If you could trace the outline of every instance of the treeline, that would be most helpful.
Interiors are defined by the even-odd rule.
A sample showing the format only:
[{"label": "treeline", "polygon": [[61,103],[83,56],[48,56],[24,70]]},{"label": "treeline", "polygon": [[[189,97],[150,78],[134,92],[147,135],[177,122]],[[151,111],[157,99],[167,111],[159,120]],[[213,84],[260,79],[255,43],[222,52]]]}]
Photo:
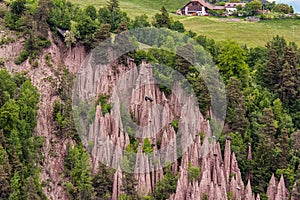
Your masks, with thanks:
[{"label": "treeline", "polygon": [[43,146],[43,138],[39,136],[33,135],[34,130],[36,126],[36,121],[39,98],[39,94],[36,87],[32,86],[31,82],[21,74],[16,74],[12,76],[5,70],[0,70],[0,186],[0,199],[21,200],[26,199],[30,200],[37,199],[46,199],[46,198],[42,191],[42,185],[40,179],[40,166],[44,161],[44,157],[40,152]]},{"label": "treeline", "polygon": [[153,26],[158,27],[163,27],[182,32],[186,31],[181,22],[172,20],[164,7],[161,14],[157,14],[151,24],[146,15],[137,16],[134,20],[130,19],[125,12],[121,11],[117,0],[109,0],[106,6],[97,10],[94,6],[90,5],[84,8],[81,8],[65,0],[17,0],[9,2],[9,11],[2,10],[2,14],[4,18],[5,25],[12,30],[20,32],[26,40],[23,50],[20,55],[15,61],[16,64],[20,64],[29,58],[31,64],[37,67],[38,65],[36,60],[42,49],[50,46],[50,42],[48,39],[48,31],[52,30],[57,40],[59,40],[57,28],[67,32],[64,33],[64,40],[69,47],[77,42],[83,43],[88,51],[96,46],[100,42],[108,38],[111,33],[119,33],[126,30],[137,28]]}]

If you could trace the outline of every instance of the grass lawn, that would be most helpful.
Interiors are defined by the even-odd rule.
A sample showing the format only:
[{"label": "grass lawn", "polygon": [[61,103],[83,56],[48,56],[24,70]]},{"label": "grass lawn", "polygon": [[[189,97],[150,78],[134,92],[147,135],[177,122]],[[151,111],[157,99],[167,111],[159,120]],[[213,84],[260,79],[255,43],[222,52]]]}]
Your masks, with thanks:
[{"label": "grass lawn", "polygon": [[[206,17],[188,16],[180,16],[173,14],[178,8],[182,7],[186,3],[190,0],[120,0],[120,6],[123,11],[127,12],[130,17],[133,18],[138,15],[147,14],[150,20],[159,11],[163,4],[172,13],[170,14],[174,19],[182,22],[187,30],[191,30],[199,34],[202,34],[217,41],[220,41],[230,39],[238,41],[241,44],[245,44],[249,47],[264,46],[272,37],[277,35],[284,36],[287,41],[295,41],[300,47],[300,20],[278,20],[262,21],[258,23],[242,21],[238,22],[229,20],[225,18]],[[72,2],[81,6],[91,5],[91,4],[98,8],[106,5],[107,0],[69,0]]]},{"label": "grass lawn", "polygon": [[276,20],[262,21],[258,23],[242,21],[241,22],[227,21],[223,18],[205,17],[182,17],[178,19],[183,23],[186,28],[196,32],[200,34],[206,35],[207,37],[215,39],[216,41],[220,41],[230,39],[235,40],[242,44],[247,44],[248,47],[260,46],[264,46],[266,43],[268,41],[277,35],[284,36],[287,41],[295,41],[300,47],[300,20]]},{"label": "grass lawn", "polygon": [[[153,15],[159,10],[160,10],[163,5],[166,7],[169,12],[171,12],[175,13],[178,9],[190,1],[188,0],[119,0],[121,8],[125,11],[133,11],[127,13],[131,16],[136,15],[135,13],[144,14],[151,13],[153,11],[155,12],[151,15]],[[69,1],[83,6],[88,5],[93,5],[96,7],[98,7],[106,5],[107,0],[84,0],[86,1],[78,0],[71,0]],[[135,8],[139,8],[140,9],[135,9]]]}]

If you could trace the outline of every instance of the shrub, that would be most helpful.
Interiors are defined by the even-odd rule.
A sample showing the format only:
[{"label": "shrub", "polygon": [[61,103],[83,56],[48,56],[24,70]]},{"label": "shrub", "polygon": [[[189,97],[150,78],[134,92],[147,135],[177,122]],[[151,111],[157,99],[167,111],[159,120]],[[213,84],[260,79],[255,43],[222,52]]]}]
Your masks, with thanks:
[{"label": "shrub", "polygon": [[190,182],[195,181],[193,180],[198,180],[200,175],[200,168],[197,166],[195,166],[195,167],[190,164],[192,163],[189,163],[188,168],[188,178]]},{"label": "shrub", "polygon": [[174,130],[177,134],[179,126],[178,124],[179,120],[178,119],[174,119],[171,123],[171,125],[174,129]]},{"label": "shrub", "polygon": [[33,68],[37,68],[39,65],[39,64],[38,60],[35,60],[32,66]]},{"label": "shrub", "polygon": [[14,62],[16,65],[20,65],[22,63],[27,59],[30,54],[30,52],[25,49],[23,49],[20,54],[19,57],[16,58]]},{"label": "shrub", "polygon": [[101,106],[102,114],[103,116],[108,113],[110,113],[112,105],[111,103],[108,103],[108,99],[111,97],[108,95],[99,95],[98,104],[96,105],[100,104]]},{"label": "shrub", "polygon": [[144,139],[143,152],[147,154],[151,154],[153,151],[153,150],[150,140],[147,138]]}]

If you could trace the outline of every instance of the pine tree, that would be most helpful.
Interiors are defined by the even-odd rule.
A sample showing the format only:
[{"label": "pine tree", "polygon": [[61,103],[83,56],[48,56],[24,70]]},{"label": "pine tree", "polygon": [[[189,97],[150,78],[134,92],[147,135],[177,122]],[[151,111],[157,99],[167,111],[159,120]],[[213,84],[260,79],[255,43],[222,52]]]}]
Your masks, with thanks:
[{"label": "pine tree", "polygon": [[93,37],[96,43],[99,43],[104,41],[108,38],[111,36],[109,35],[111,35],[109,31],[110,31],[111,26],[108,24],[103,24],[105,25],[101,25],[103,26],[95,32]]},{"label": "pine tree", "polygon": [[285,102],[286,106],[288,106],[293,102],[297,95],[298,91],[298,87],[299,80],[297,76],[298,71],[297,68],[299,64],[299,55],[297,48],[292,45],[294,44],[291,44],[285,48],[284,61],[285,62],[283,66],[282,70],[280,74],[280,87],[278,91],[280,98],[284,104]]},{"label": "pine tree", "polygon": [[53,6],[53,5],[52,1],[44,0],[38,0],[38,4],[33,15],[34,19],[37,23],[37,30],[43,37],[47,37],[48,35],[49,26],[48,25],[48,21],[50,17],[50,13]]},{"label": "pine tree", "polygon": [[21,184],[21,178],[18,172],[14,172],[14,174],[10,181],[11,190],[12,192],[10,193],[9,200],[22,200],[21,191],[22,182]]},{"label": "pine tree", "polygon": [[11,171],[11,165],[10,167],[8,156],[4,148],[3,149],[1,142],[0,145],[0,186],[1,184],[0,191],[0,199],[8,199],[10,191],[9,178]]},{"label": "pine tree", "polygon": [[1,143],[0,146],[0,165],[1,165],[5,168],[3,168],[6,174],[9,175],[11,174],[11,171],[12,169],[9,163],[9,157],[5,149],[3,147]]},{"label": "pine tree", "polygon": [[243,135],[245,133],[247,125],[246,112],[245,101],[243,93],[241,92],[242,88],[241,81],[235,77],[231,77],[226,87],[228,105],[227,103],[227,115],[226,120],[229,125],[230,131],[233,132],[238,132]]},{"label": "pine tree", "polygon": [[278,82],[280,79],[280,74],[282,70],[282,67],[284,63],[283,60],[284,50],[287,46],[286,42],[283,37],[275,36],[272,41],[268,42],[266,46],[268,48],[269,54],[269,62],[268,62],[264,72],[264,78],[266,85],[271,91],[275,91],[279,88],[279,84]]},{"label": "pine tree", "polygon": [[28,200],[40,200],[42,199],[38,193],[37,188],[34,181],[32,177],[29,177],[26,182],[24,189],[25,193],[25,198],[23,199]]},{"label": "pine tree", "polygon": [[276,147],[279,148],[280,148],[279,154],[276,157],[276,168],[279,169],[284,169],[288,167],[288,163],[289,147],[289,138],[287,129],[283,128],[285,129],[281,130],[281,134],[280,135],[276,141]]},{"label": "pine tree", "polygon": [[253,190],[255,192],[265,192],[269,180],[270,180],[272,173],[275,173],[276,169],[276,157],[274,154],[275,144],[275,140],[276,128],[274,124],[274,116],[272,111],[270,108],[266,108],[263,110],[263,114],[260,120],[261,124],[258,131],[258,137],[259,141],[255,149],[254,156],[254,160],[252,168],[253,177],[252,178],[254,187]]},{"label": "pine tree", "polygon": [[86,16],[87,14],[92,20],[96,20],[97,18],[97,12],[96,8],[92,5],[88,5],[85,9]]},{"label": "pine tree", "polygon": [[108,10],[111,12],[113,12],[117,10],[119,11],[120,9],[119,5],[119,1],[117,0],[108,0],[107,5]]},{"label": "pine tree", "polygon": [[167,11],[165,7],[163,6],[161,10],[161,14],[157,13],[154,17],[154,19],[153,26],[159,28],[171,28],[171,20]]},{"label": "pine tree", "polygon": [[134,174],[125,172],[126,173],[123,173],[122,185],[121,189],[126,195],[130,196],[130,199],[133,200],[138,200],[138,197],[136,187],[138,183],[137,182],[136,177],[135,179]]},{"label": "pine tree", "polygon": [[99,163],[99,166],[97,174],[94,176],[92,181],[93,183],[93,187],[95,188],[96,196],[97,197],[100,199],[110,199],[111,195],[112,195],[113,185],[113,181],[114,171],[116,170],[110,169],[108,167],[101,163]]},{"label": "pine tree", "polygon": [[173,173],[171,170],[171,165],[168,165],[164,170],[164,175],[163,179],[159,180],[157,183],[154,193],[154,198],[157,199],[167,199],[171,196],[170,195],[176,192],[176,186],[178,178],[178,175],[174,174]]},{"label": "pine tree", "polygon": [[187,76],[187,79],[192,86],[193,90],[195,93],[197,97],[198,103],[201,113],[205,116],[210,107],[211,99],[211,97],[208,88],[206,84],[207,84],[204,80],[201,74],[193,67],[189,67],[189,72]]},{"label": "pine tree", "polygon": [[94,198],[94,188],[92,187],[91,166],[90,166],[88,161],[89,157],[88,155],[81,146],[75,146],[74,148],[70,148],[69,147],[67,156],[65,158],[65,170],[66,174],[69,179],[72,186],[76,188],[76,191],[68,190],[68,192],[71,196],[75,196],[79,199],[82,199],[89,200]]},{"label": "pine tree", "polygon": [[10,188],[8,175],[5,171],[4,166],[0,164],[0,186],[1,184],[0,191],[0,199],[8,199],[10,192]]},{"label": "pine tree", "polygon": [[[97,30],[93,35],[90,40],[86,42],[86,47],[89,49],[95,49],[97,47],[99,48],[95,51],[98,51],[105,52],[105,48],[101,48],[102,42],[103,42],[110,37],[111,33],[110,32],[111,27],[109,24],[105,24],[100,27],[102,28],[97,29]],[[101,57],[103,56],[100,56],[100,59],[106,59]],[[98,59],[98,55],[94,57]],[[106,42],[104,45],[107,44]],[[104,55],[107,56],[109,55]]]},{"label": "pine tree", "polygon": [[187,75],[189,71],[189,67],[193,65],[195,60],[194,56],[195,54],[194,49],[192,45],[184,45],[186,46],[180,47],[178,48],[176,53],[175,70],[176,70],[182,74],[184,76],[186,76]]},{"label": "pine tree", "polygon": [[297,92],[296,84],[296,79],[294,75],[292,73],[292,66],[286,61],[280,74],[280,80],[281,78],[280,87],[278,90],[280,97],[280,98],[284,104],[285,103],[289,104],[290,101],[293,101],[296,96]]}]

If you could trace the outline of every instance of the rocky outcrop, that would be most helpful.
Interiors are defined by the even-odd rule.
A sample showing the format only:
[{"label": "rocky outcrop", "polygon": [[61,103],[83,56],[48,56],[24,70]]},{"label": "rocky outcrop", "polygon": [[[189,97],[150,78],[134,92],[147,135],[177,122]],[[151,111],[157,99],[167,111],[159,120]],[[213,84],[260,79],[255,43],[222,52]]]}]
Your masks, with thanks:
[{"label": "rocky outcrop", "polygon": [[285,186],[285,184],[284,180],[283,175],[281,175],[279,183],[277,184],[274,174],[272,174],[271,181],[270,179],[269,185],[267,189],[267,195],[268,199],[273,200],[287,200],[289,198],[289,194],[288,190]]},{"label": "rocky outcrop", "polygon": [[[180,176],[178,181],[176,193],[171,196],[170,199],[178,200],[181,199],[202,199],[205,195],[209,199],[228,199],[229,196],[235,199],[253,199],[252,189],[249,180],[247,187],[245,188],[242,180],[240,171],[238,167],[236,159],[235,154],[231,152],[230,147],[230,137],[226,141],[224,156],[224,160],[223,160],[221,152],[219,143],[213,144],[212,149],[208,155],[200,159],[196,166],[199,166],[201,170],[201,173],[198,181],[193,182],[189,183],[188,178],[187,172],[188,168],[182,162]],[[194,146],[198,146],[196,142],[193,147],[189,149],[189,151],[183,158],[183,162],[189,162],[190,158],[193,154],[190,150],[195,150]]]},{"label": "rocky outcrop", "polygon": [[[89,61],[86,65],[86,69],[82,71],[83,76],[79,78],[78,92],[81,99],[87,99],[90,93],[103,94],[110,94],[110,100],[114,105],[110,113],[102,115],[101,106],[97,106],[95,119],[91,124],[88,132],[83,139],[86,146],[91,140],[94,145],[91,150],[94,169],[96,171],[98,160],[117,169],[113,183],[120,183],[120,166],[124,157],[126,146],[130,144],[129,130],[123,127],[128,125],[122,118],[124,114],[120,110],[120,106],[124,104],[132,119],[139,127],[135,130],[135,137],[140,143],[134,161],[134,165],[132,169],[138,182],[137,190],[141,195],[153,192],[156,184],[163,176],[162,168],[165,164],[167,158],[172,163],[172,168],[175,173],[179,168],[179,177],[176,192],[169,198],[174,200],[191,199],[201,199],[205,196],[209,199],[227,199],[231,198],[239,200],[246,199],[251,200],[260,199],[259,193],[256,197],[252,192],[250,178],[245,188],[235,154],[230,148],[231,138],[226,137],[224,156],[222,156],[220,145],[211,133],[209,123],[194,106],[192,97],[184,95],[184,91],[180,89],[179,85],[174,84],[172,90],[173,94],[166,96],[153,81],[153,70],[151,66],[144,64],[138,70],[133,62],[129,60],[124,64],[114,62],[111,66],[92,65]],[[202,170],[197,180],[190,182],[188,175],[188,165],[197,166]],[[179,129],[184,139],[180,142],[176,141],[177,134],[170,122],[175,118],[179,119]],[[143,150],[144,138],[148,138],[152,145],[153,154],[150,158]],[[285,188],[282,184],[276,190],[277,192],[269,192],[278,196],[284,195]],[[114,184],[113,199],[117,199],[120,192],[120,186]],[[176,148],[179,146],[183,149],[181,163],[177,162],[178,152]],[[251,145],[249,143],[248,152],[248,160],[252,159]],[[201,140],[197,133],[205,133],[205,138]],[[197,119],[190,126],[190,119]],[[162,155],[161,149],[163,149],[164,157],[159,157]],[[107,69],[101,71],[101,67]],[[160,148],[157,147],[160,140]]]},{"label": "rocky outcrop", "polygon": [[285,186],[285,182],[283,176],[284,175],[281,175],[280,180],[278,184],[277,189],[275,200],[287,200],[289,196],[289,193],[286,187]]},{"label": "rocky outcrop", "polygon": [[[195,151],[195,147],[197,142],[190,148],[188,153],[184,155],[180,171],[180,175],[178,180],[176,193],[170,196],[170,200],[191,199],[189,200],[203,199],[205,195],[207,199],[220,199],[225,200],[229,199],[252,200],[260,200],[260,195],[258,194],[255,196],[252,191],[250,178],[248,180],[245,188],[244,185],[235,155],[230,149],[230,138],[227,137],[224,154],[224,161],[222,158],[219,144],[214,145],[210,153],[206,157],[202,158],[198,164],[193,166],[199,166],[201,170],[201,173],[198,181],[190,182],[188,180],[188,175],[186,165],[186,163],[190,161],[193,154],[191,151]],[[288,199],[289,195],[288,191],[285,185],[283,176],[282,175],[278,184],[277,184],[273,173],[267,192],[267,195],[270,200],[284,200]]]},{"label": "rocky outcrop", "polygon": [[[140,144],[137,153],[134,157],[135,165],[129,171],[134,172],[138,182],[137,188],[140,194],[146,194],[153,191],[156,183],[163,177],[163,168],[169,161],[172,165],[172,170],[176,173],[178,169],[178,151],[187,152],[189,146],[192,145],[194,140],[198,140],[198,143],[191,147],[196,151],[190,151],[188,160],[198,166],[200,154],[208,154],[202,147],[209,146],[208,144],[201,146],[198,134],[201,132],[209,136],[210,132],[209,122],[204,119],[196,104],[196,98],[192,95],[186,95],[184,90],[178,84],[174,83],[172,87],[172,94],[167,96],[161,91],[154,79],[152,66],[144,64],[137,68],[134,63],[129,60],[124,64],[113,62],[111,66],[95,65],[88,58],[84,68],[79,76],[77,85],[78,97],[82,102],[89,98],[89,94],[110,94],[110,101],[114,103],[110,113],[102,115],[101,106],[97,106],[95,119],[89,126],[88,132],[82,134],[83,143],[87,145],[91,142],[94,144],[91,151],[94,169],[95,171],[99,161],[115,168],[119,168],[126,153],[125,149],[130,142],[130,132],[127,120],[133,120],[136,127],[130,127],[135,131],[134,136]],[[143,146],[144,138],[148,138],[152,145],[152,154],[150,155],[143,152]],[[171,123],[174,119],[178,119],[178,130],[175,131]],[[130,119],[124,119],[126,117],[122,110],[123,106],[126,112],[130,114]],[[182,167],[187,169],[188,161]],[[114,194],[118,194],[116,187],[114,187]],[[182,136],[178,139],[177,131]],[[116,175],[115,182],[117,181]]]},{"label": "rocky outcrop", "polygon": [[295,184],[294,184],[291,196],[291,200],[298,200],[300,197],[299,188],[298,190],[299,184],[299,182],[295,182]]},{"label": "rocky outcrop", "polygon": [[247,185],[245,189],[244,198],[241,199],[248,200],[255,200],[254,195],[252,192],[251,183],[250,184],[250,179],[248,179]]},{"label": "rocky outcrop", "polygon": [[[110,94],[109,101],[114,103],[110,112],[103,115],[101,105],[96,106],[95,118],[88,126],[88,131],[81,136],[82,141],[90,151],[93,171],[97,171],[99,161],[117,169],[114,176],[112,199],[116,200],[121,193],[122,177],[122,165],[126,148],[130,142],[130,132],[124,121],[124,114],[120,108],[124,105],[131,118],[138,126],[134,135],[140,143],[132,168],[128,170],[135,173],[138,184],[137,189],[140,194],[146,194],[154,191],[157,181],[163,178],[163,168],[168,162],[172,163],[172,170],[179,173],[176,192],[170,196],[170,200],[189,200],[203,199],[205,195],[209,200],[225,200],[231,198],[238,200],[260,200],[259,194],[255,196],[252,191],[250,178],[245,188],[235,154],[230,149],[231,138],[227,136],[223,157],[221,153],[220,144],[216,142],[216,138],[212,135],[209,123],[202,115],[197,107],[193,95],[186,95],[180,85],[175,83],[171,88],[173,93],[167,97],[153,80],[153,69],[148,65],[143,65],[138,69],[132,59],[127,59],[125,63],[114,62],[109,66],[99,64],[94,66],[87,57],[83,73],[87,73],[79,81],[78,93],[81,99],[89,99],[91,94],[95,94],[93,101],[101,94]],[[45,160],[41,173],[42,180],[47,184],[44,190],[49,199],[68,199],[64,187],[63,170],[63,160],[66,150],[66,143],[75,144],[71,139],[59,139],[54,133],[54,126],[52,118],[52,110],[54,102],[59,98],[47,77],[55,77],[56,65],[64,65],[73,73],[77,73],[86,55],[82,46],[67,48],[55,45],[53,41],[51,48],[44,50],[38,61],[40,67],[32,68],[28,62],[18,66],[14,65],[13,61],[19,54],[22,48],[22,40],[0,48],[0,57],[7,57],[6,66],[11,71],[26,71],[35,86],[37,86],[41,94],[41,98],[36,134],[45,137],[44,152]],[[267,195],[271,200],[287,199],[288,193],[282,176],[278,185],[273,174],[268,188]],[[188,175],[189,165],[200,167],[201,172],[197,180],[190,181]],[[148,138],[152,146],[152,155],[147,154],[143,150],[144,138]],[[171,123],[174,119],[178,120],[178,131],[173,127]],[[45,60],[45,55],[51,55],[51,66]],[[252,159],[251,147],[249,144],[248,153],[248,159]],[[206,137],[201,140],[198,133],[204,133]],[[182,156],[181,162],[176,161],[178,156]],[[182,135],[179,141],[177,135]],[[150,100],[145,100],[146,95]]]},{"label": "rocky outcrop", "polygon": [[[52,200],[63,199],[68,199],[64,185],[65,180],[62,176],[64,169],[63,163],[66,150],[67,143],[73,145],[76,143],[68,138],[60,138],[55,135],[52,114],[54,102],[59,99],[59,97],[52,85],[48,80],[49,77],[56,79],[55,71],[58,70],[58,66],[65,66],[72,72],[77,72],[80,66],[80,60],[83,60],[86,55],[82,46],[78,46],[70,48],[66,48],[63,43],[59,42],[55,44],[52,39],[51,32],[49,32],[49,38],[52,43],[51,47],[43,50],[38,60],[38,67],[32,67],[28,60],[20,65],[15,65],[14,60],[19,56],[23,46],[24,40],[21,39],[9,44],[1,46],[0,51],[0,57],[5,58],[5,67],[12,72],[25,72],[26,76],[30,78],[32,82],[32,84],[38,88],[40,95],[40,100],[35,134],[43,136],[44,140],[43,152],[44,162],[41,168],[41,180],[45,183],[44,191],[47,197]],[[50,59],[47,61],[45,60],[47,54]],[[68,49],[67,51],[63,51],[62,49]]]},{"label": "rocky outcrop", "polygon": [[272,176],[270,180],[269,185],[267,189],[267,193],[266,193],[268,197],[270,200],[274,200],[277,192],[277,186],[274,174],[272,174]]},{"label": "rocky outcrop", "polygon": [[113,190],[112,199],[118,199],[118,197],[121,193],[122,177],[122,170],[121,172],[120,168],[118,168],[115,173],[114,177],[113,186]]}]

